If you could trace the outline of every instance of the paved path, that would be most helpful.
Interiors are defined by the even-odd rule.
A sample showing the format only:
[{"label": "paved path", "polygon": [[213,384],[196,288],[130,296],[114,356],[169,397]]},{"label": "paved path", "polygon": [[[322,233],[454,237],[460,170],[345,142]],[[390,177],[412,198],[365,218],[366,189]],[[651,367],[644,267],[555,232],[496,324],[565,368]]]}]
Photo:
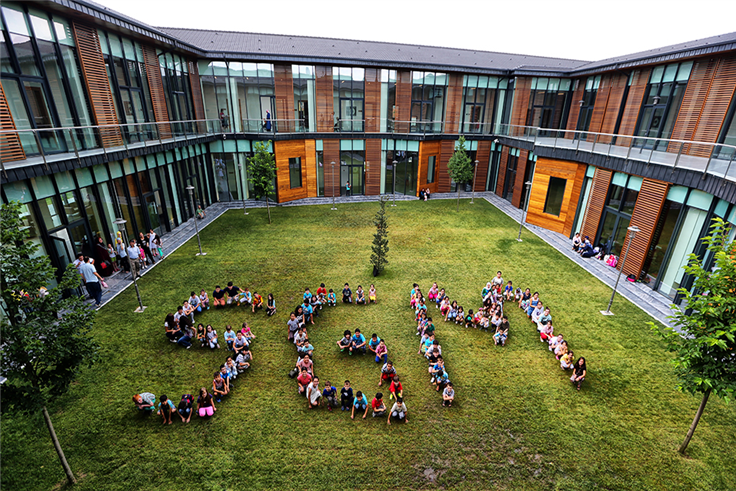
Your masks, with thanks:
[{"label": "paved path", "polygon": [[[602,261],[594,259],[583,259],[572,251],[570,239],[564,235],[529,224],[524,224],[525,228],[542,239],[569,259],[613,289],[619,270],[608,266]],[[662,324],[669,325],[667,317],[671,312],[669,299],[653,291],[644,284],[627,282],[623,276],[616,291]],[[164,259],[196,235],[194,219],[190,219],[162,238],[164,253]],[[106,280],[110,288],[103,290],[102,305],[106,304],[133,283],[129,273],[117,273]],[[490,192],[475,193],[476,199],[483,199],[519,223],[523,211],[514,207],[507,201]],[[206,209],[206,217],[197,223],[200,230],[206,227],[227,211],[233,209],[243,209],[242,201],[215,203]],[[319,205],[332,204],[332,198],[321,197],[297,200],[282,204],[273,204],[274,207]],[[353,196],[334,198],[337,206],[348,203],[379,201],[380,196]],[[433,193],[430,199],[457,199],[457,193]],[[265,202],[248,200],[245,205],[249,208],[261,208],[266,206]],[[418,199],[411,196],[395,195],[396,201],[409,201]],[[143,275],[147,274],[160,263],[160,261],[142,271]],[[470,193],[461,193],[461,199],[470,198]],[[603,310],[608,305],[600,305]],[[615,299],[613,310],[615,314]]]}]

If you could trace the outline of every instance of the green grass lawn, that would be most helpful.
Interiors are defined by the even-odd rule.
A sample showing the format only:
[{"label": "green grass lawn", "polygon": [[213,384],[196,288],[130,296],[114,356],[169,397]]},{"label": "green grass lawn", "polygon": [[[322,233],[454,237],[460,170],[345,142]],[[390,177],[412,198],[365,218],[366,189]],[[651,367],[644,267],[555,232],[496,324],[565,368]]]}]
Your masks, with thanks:
[{"label": "green grass lawn", "polygon": [[[651,318],[618,296],[611,317],[600,316],[611,290],[526,230],[522,244],[515,241],[518,225],[486,202],[462,202],[457,214],[454,201],[402,202],[389,210],[390,263],[383,275],[374,280],[368,260],[377,203],[343,205],[335,212],[324,206],[274,208],[274,225],[268,225],[264,209],[228,212],[200,233],[206,257],[195,257],[196,239],[183,246],[139,282],[147,311],[135,315],[135,292],[131,288],[98,312],[94,334],[102,348],[102,359],[94,369],[83,371],[67,395],[48,408],[81,490],[394,489],[452,488],[456,489],[663,490],[736,489],[736,410],[712,398],[685,457],[677,453],[700,399],[677,393],[667,351],[645,324]],[[360,327],[365,335],[376,332],[385,339],[403,381],[410,423],[387,426],[384,419],[351,420],[345,412],[309,411],[287,374],[297,355],[285,338],[288,309],[297,304],[306,285],[314,291],[321,281],[338,292],[346,281],[353,287],[376,283],[379,305],[335,307],[324,311],[311,329],[318,376],[338,387],[349,377],[355,390],[376,394],[380,367],[368,357],[341,355],[334,344],[344,329]],[[453,408],[441,408],[441,398],[429,386],[425,360],[418,356],[413,314],[406,305],[413,281],[426,291],[434,280],[467,309],[479,306],[481,289],[498,269],[517,286],[537,289],[575,353],[587,357],[588,378],[578,393],[519,308],[507,307],[512,329],[506,348],[495,347],[489,334],[437,321],[437,332],[458,398]],[[278,311],[273,318],[238,307],[202,313],[197,321],[214,324],[221,336],[225,325],[249,321],[256,335],[253,366],[211,419],[163,427],[158,417],[143,417],[134,409],[130,397],[140,390],[169,395],[177,404],[181,394],[211,385],[212,373],[226,356],[225,350],[180,349],[163,336],[163,318],[194,291],[230,281],[276,296]],[[45,490],[58,487],[65,478],[40,415],[29,418],[2,416],[2,489]]]}]

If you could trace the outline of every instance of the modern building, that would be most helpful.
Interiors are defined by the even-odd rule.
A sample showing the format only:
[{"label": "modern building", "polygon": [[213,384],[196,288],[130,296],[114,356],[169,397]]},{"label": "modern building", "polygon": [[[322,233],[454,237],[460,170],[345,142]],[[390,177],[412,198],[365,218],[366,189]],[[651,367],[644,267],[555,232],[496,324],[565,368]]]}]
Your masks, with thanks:
[{"label": "modern building", "polygon": [[1,199],[21,201],[30,237],[61,271],[79,250],[90,254],[96,237],[113,242],[118,217],[124,218],[129,236],[152,229],[163,235],[193,216],[194,207],[250,197],[247,160],[257,142],[270,142],[277,164],[275,201],[342,194],[350,181],[353,194],[416,193],[419,187],[446,193],[457,189],[446,168],[459,136],[465,136],[477,174],[465,188],[496,193],[517,207],[528,207],[528,222],[571,236],[578,230],[617,255],[626,245],[626,228],[634,224],[641,230],[632,242],[625,272],[645,279],[653,289],[675,299],[677,288],[691,284],[681,268],[690,253],[706,255],[701,239],[715,215],[736,223],[736,33],[728,34],[595,62],[447,48],[339,39],[154,27],[85,0],[44,0],[2,3],[0,119]]}]

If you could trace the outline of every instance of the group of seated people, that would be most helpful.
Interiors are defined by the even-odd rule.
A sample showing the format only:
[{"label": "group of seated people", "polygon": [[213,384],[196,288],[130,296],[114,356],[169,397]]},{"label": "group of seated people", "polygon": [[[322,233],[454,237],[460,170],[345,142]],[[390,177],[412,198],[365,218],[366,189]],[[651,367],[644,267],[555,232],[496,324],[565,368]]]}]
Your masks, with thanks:
[{"label": "group of seated people", "polygon": [[451,407],[455,397],[455,391],[444,363],[441,346],[436,336],[435,327],[432,318],[427,310],[427,302],[434,303],[436,308],[446,304],[445,300],[447,297],[444,289],[439,289],[436,282],[430,288],[426,300],[418,285],[414,282],[410,297],[410,307],[415,311],[415,319],[417,323],[416,334],[420,339],[418,354],[424,356],[428,363],[429,383],[434,386],[436,391],[442,394],[443,406]]},{"label": "group of seated people", "polygon": [[[323,282],[314,294],[306,287],[302,303],[294,309],[287,324],[287,340],[294,343],[297,351],[297,359],[295,367],[290,374],[297,379],[297,393],[307,399],[308,409],[315,409],[324,404],[330,412],[338,406],[337,389],[329,380],[321,388],[319,377],[315,374],[314,359],[314,346],[310,343],[306,325],[313,325],[315,318],[324,305],[336,306],[336,296],[332,288],[328,292]],[[390,399],[397,398],[390,411],[383,399],[383,393],[378,391],[370,404],[373,417],[387,417],[387,423],[391,424],[391,418],[406,421],[407,408],[403,400],[403,388],[392,362],[388,358],[388,349],[384,341],[374,332],[368,341],[358,328],[353,332],[345,330],[343,337],[336,343],[341,352],[366,354],[370,352],[375,358],[376,363],[383,363],[378,386],[382,386],[384,382],[388,383]],[[342,411],[350,411],[352,420],[356,414],[366,420],[369,409],[368,397],[361,390],[354,393],[349,380],[345,380],[344,384],[340,391],[340,405]],[[376,302],[375,286],[371,285],[367,300],[360,285],[354,297],[347,282],[342,292],[344,304]]]},{"label": "group of seated people", "polygon": [[276,311],[275,299],[272,293],[269,293],[264,306],[264,299],[255,289],[252,293],[247,286],[243,289],[233,284],[231,280],[223,290],[218,284],[213,292],[213,303],[216,308],[235,305],[240,306],[242,305],[251,306],[251,310],[254,314],[257,309],[266,308],[266,312],[268,316],[274,315]]},{"label": "group of seated people", "polygon": [[603,256],[601,251],[601,247],[593,247],[588,235],[582,238],[580,232],[577,232],[574,237],[572,241],[572,250],[577,253],[584,258],[597,257],[602,258]]},{"label": "group of seated people", "polygon": [[586,362],[584,357],[579,357],[576,362],[573,351],[569,347],[562,333],[555,334],[550,308],[544,305],[539,296],[539,292],[532,293],[528,287],[523,292],[518,288],[515,294],[515,299],[518,303],[519,308],[523,310],[532,323],[536,325],[541,342],[547,344],[549,351],[553,352],[563,370],[572,370],[571,381],[579,391],[586,375]]}]

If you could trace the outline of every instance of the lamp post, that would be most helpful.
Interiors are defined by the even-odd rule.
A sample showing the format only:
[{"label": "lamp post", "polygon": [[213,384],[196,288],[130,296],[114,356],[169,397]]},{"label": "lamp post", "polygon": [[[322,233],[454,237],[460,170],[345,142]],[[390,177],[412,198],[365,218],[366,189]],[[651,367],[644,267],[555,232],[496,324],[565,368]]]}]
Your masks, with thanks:
[{"label": "lamp post", "polygon": [[193,192],[195,188],[191,184],[185,188],[189,193],[193,205],[194,215],[194,219],[195,229],[198,241],[199,251],[200,252],[195,255],[199,256],[203,256],[207,254],[202,251],[201,242],[199,234],[197,221],[196,210],[194,199]]},{"label": "lamp post", "polygon": [[335,188],[334,184],[335,176],[335,161],[331,161],[332,173],[332,198],[333,198],[332,202],[332,206],[331,210],[337,210],[336,206],[335,205]]},{"label": "lamp post", "polygon": [[471,204],[474,204],[474,189],[476,184],[477,174],[477,170],[479,162],[480,161],[476,160],[474,162],[475,169],[474,167],[474,177],[472,187],[472,191]]},{"label": "lamp post", "polygon": [[393,191],[392,189],[393,204],[390,206],[394,207],[396,206],[395,201],[395,192],[396,172],[397,168],[396,167],[398,163],[395,159],[392,163],[393,167],[392,171],[393,181]]},{"label": "lamp post", "polygon": [[635,226],[631,226],[627,228],[629,235],[629,239],[624,255],[614,288],[607,309],[604,311],[600,311],[600,313],[607,316],[614,315],[610,310],[615,296],[620,279],[621,275],[623,271],[628,253],[630,246],[634,239],[636,233],[641,230]]},{"label": "lamp post", "polygon": [[529,192],[532,182],[530,181],[525,182],[526,192],[526,198],[525,202],[522,216],[522,220],[520,221],[520,225],[519,234],[517,238],[517,242],[522,242],[521,236],[523,225],[527,211],[529,200]]},{"label": "lamp post", "polygon": [[249,215],[249,214],[246,209],[246,200],[245,195],[247,183],[246,184],[245,176],[243,168],[243,165],[242,160],[239,164],[243,189],[242,190],[242,199],[243,203],[244,215]]},{"label": "lamp post", "polygon": [[[143,305],[138,285],[137,284],[136,276],[135,271],[132,276],[137,297],[139,305],[139,307],[133,311],[136,313],[142,313],[147,307]],[[126,247],[128,243],[127,240],[125,228],[124,226],[127,221],[121,218],[117,218],[113,223],[117,225],[120,232],[122,236],[124,244],[123,246]]]}]

